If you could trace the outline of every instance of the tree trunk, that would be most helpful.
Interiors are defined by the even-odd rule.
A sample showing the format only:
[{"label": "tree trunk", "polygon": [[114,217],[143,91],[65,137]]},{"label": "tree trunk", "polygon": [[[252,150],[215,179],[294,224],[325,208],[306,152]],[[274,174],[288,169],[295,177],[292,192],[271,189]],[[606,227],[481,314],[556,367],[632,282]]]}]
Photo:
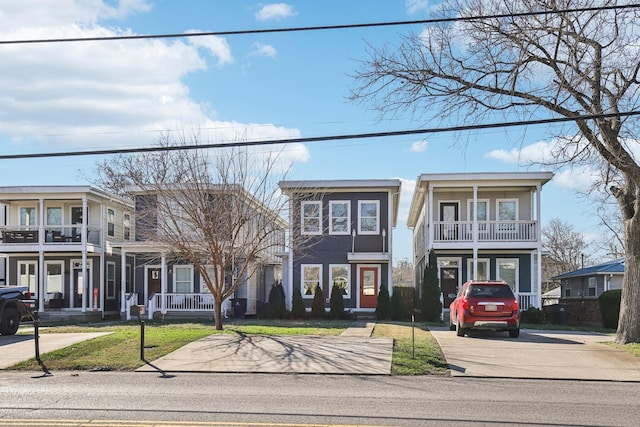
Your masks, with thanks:
[{"label": "tree trunk", "polygon": [[640,213],[636,212],[631,218],[625,218],[624,224],[625,228],[625,272],[622,287],[622,294],[620,307],[619,322],[615,342],[621,344],[640,342]]},{"label": "tree trunk", "polygon": [[218,330],[223,330],[222,315],[222,308],[221,310],[222,303],[221,298],[214,298],[214,309],[215,329]]}]

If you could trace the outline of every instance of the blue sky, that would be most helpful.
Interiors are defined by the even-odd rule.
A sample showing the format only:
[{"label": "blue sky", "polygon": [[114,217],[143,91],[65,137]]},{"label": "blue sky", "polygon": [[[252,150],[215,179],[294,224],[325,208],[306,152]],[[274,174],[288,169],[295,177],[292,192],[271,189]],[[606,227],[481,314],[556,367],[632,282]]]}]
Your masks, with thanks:
[{"label": "blue sky", "polygon": [[[375,112],[347,100],[359,60],[367,59],[365,46],[396,42],[402,33],[423,31],[421,25],[407,26],[226,36],[46,44],[0,45],[0,143],[4,154],[131,147],[154,145],[160,133],[188,129],[203,129],[211,142],[393,131],[435,126],[402,115],[381,121]],[[23,0],[0,3],[0,40],[4,40],[224,31],[428,19],[430,3],[425,0],[305,0],[277,3],[237,0]],[[411,233],[405,222],[414,183],[420,173],[540,170],[526,164],[548,154],[550,128],[533,127],[479,131],[461,136],[445,134],[288,145],[284,155],[293,165],[289,179],[347,179],[400,178],[403,188],[399,225],[395,231],[394,259],[411,258]],[[0,160],[0,185],[85,184],[95,168],[96,156],[27,160]],[[590,170],[557,170],[556,178],[543,189],[543,223],[555,217],[566,220],[589,237],[597,235],[596,218],[589,215],[592,208],[575,193],[590,181]]]}]

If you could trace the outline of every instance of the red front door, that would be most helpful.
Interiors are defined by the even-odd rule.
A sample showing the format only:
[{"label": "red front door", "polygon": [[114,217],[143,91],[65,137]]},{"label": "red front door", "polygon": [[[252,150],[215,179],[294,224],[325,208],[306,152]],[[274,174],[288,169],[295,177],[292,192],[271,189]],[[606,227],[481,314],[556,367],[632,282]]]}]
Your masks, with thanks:
[{"label": "red front door", "polygon": [[376,267],[360,267],[360,308],[375,308],[377,304],[377,299],[379,283],[379,269]]}]

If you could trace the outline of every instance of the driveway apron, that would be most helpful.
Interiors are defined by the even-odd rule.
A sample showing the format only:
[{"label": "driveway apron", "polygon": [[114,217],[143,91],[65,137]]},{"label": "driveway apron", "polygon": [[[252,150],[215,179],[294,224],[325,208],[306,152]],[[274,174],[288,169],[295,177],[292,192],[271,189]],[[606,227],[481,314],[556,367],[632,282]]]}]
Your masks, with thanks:
[{"label": "driveway apron", "polygon": [[614,340],[611,336],[595,333],[531,330],[521,330],[519,338],[510,338],[506,332],[472,331],[472,336],[458,337],[446,327],[429,328],[442,349],[452,376],[516,378],[583,380],[640,381],[640,359],[604,343]]}]

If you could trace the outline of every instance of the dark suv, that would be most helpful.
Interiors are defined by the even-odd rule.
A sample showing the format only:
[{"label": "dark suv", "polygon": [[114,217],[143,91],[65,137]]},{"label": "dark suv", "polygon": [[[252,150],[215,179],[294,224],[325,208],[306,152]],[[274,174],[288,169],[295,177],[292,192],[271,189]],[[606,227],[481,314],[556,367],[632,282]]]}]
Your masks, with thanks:
[{"label": "dark suv", "polygon": [[509,332],[510,337],[515,338],[519,336],[520,327],[519,304],[509,284],[502,281],[471,281],[464,283],[450,306],[450,317],[449,324],[451,330],[456,330],[458,336],[464,336],[468,330],[480,329]]},{"label": "dark suv", "polygon": [[18,330],[21,319],[25,316],[29,307],[25,302],[30,301],[25,293],[28,291],[28,287],[11,286],[0,287],[0,335],[14,335]]}]

